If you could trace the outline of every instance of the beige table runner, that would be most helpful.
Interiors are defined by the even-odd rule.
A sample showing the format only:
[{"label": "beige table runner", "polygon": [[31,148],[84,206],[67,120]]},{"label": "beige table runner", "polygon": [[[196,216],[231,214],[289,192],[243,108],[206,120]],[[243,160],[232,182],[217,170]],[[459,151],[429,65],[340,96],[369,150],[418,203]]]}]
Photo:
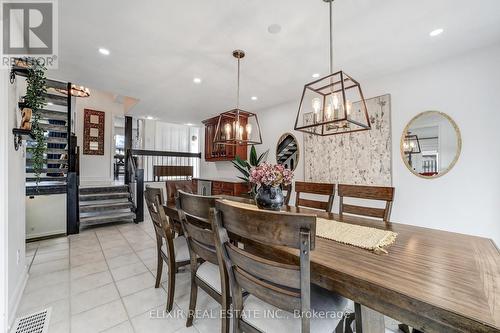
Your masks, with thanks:
[{"label": "beige table runner", "polygon": [[[397,235],[397,233],[380,229],[331,220],[321,218],[317,218],[316,229],[316,235],[319,237],[329,239],[341,243],[361,248],[372,251],[376,253],[389,253],[384,248],[395,242]],[[229,200],[224,200],[236,206],[248,209],[259,210],[258,206]]]}]

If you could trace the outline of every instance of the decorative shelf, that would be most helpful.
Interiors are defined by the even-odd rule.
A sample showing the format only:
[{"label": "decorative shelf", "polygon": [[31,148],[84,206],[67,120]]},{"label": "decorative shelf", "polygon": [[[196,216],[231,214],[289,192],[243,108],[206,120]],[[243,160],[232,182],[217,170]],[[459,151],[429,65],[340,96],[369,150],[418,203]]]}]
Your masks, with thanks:
[{"label": "decorative shelf", "polygon": [[12,132],[15,136],[18,136],[25,140],[28,139],[35,140],[35,136],[33,134],[31,130],[14,128],[13,127]]}]

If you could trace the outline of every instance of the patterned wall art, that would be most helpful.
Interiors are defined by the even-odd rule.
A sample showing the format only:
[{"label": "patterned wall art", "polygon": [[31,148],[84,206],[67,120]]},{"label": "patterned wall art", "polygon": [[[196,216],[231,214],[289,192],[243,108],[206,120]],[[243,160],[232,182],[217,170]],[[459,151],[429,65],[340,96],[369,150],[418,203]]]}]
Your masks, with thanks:
[{"label": "patterned wall art", "polygon": [[[391,105],[390,94],[368,99],[366,103],[372,130],[323,137],[314,135],[304,135],[305,167],[305,180],[313,182],[323,182],[364,185],[392,186],[392,153],[391,130]],[[359,103],[353,103],[353,109],[359,108]]]},{"label": "patterned wall art", "polygon": [[88,155],[104,155],[104,141],[105,119],[105,112],[88,109],[84,109],[84,135],[83,154]]}]

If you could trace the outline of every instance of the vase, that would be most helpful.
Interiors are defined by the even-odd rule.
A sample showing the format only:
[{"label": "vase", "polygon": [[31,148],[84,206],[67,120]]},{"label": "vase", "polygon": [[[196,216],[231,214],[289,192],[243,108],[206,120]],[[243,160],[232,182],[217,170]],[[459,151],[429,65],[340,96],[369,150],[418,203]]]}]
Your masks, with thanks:
[{"label": "vase", "polygon": [[262,185],[257,191],[255,198],[256,203],[259,208],[269,210],[273,210],[278,211],[283,206],[284,202],[284,197],[280,186],[268,186]]}]

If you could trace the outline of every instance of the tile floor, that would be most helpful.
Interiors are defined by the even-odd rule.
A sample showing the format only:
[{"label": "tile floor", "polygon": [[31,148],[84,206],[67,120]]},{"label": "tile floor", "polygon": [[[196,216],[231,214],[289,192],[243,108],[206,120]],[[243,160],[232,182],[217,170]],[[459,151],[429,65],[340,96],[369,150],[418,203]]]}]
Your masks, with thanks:
[{"label": "tile floor", "polygon": [[[174,308],[170,315],[164,312],[166,301],[166,269],[162,275],[162,288],[154,289],[156,270],[156,253],[153,226],[147,214],[143,223],[110,224],[99,227],[86,229],[79,234],[27,244],[26,252],[29,268],[29,278],[17,313],[17,317],[50,307],[52,311],[49,329],[49,333],[135,332],[189,333],[203,333],[220,332],[219,305],[200,288],[198,292],[197,308],[206,310],[200,317],[195,319],[194,326],[187,328],[185,324],[189,300],[190,282],[190,273],[187,267],[181,269],[176,278],[176,287]],[[397,321],[386,318],[386,325],[394,330],[397,326]]]},{"label": "tile floor", "polygon": [[[18,311],[18,316],[29,314],[48,307],[52,307],[49,333],[68,332],[76,333],[111,332],[142,332],[183,333],[192,332],[199,333],[220,331],[220,320],[216,318],[200,318],[195,320],[193,327],[185,328],[185,316],[189,300],[189,270],[185,268],[177,275],[175,301],[173,315],[163,315],[166,302],[165,282],[167,274],[163,271],[162,288],[155,289],[156,261],[154,234],[151,222],[146,220],[143,224],[117,224],[88,229],[76,235],[27,244],[27,261],[30,266],[29,277]],[[198,293],[198,308],[213,310],[215,314],[220,306],[200,289]]]}]

